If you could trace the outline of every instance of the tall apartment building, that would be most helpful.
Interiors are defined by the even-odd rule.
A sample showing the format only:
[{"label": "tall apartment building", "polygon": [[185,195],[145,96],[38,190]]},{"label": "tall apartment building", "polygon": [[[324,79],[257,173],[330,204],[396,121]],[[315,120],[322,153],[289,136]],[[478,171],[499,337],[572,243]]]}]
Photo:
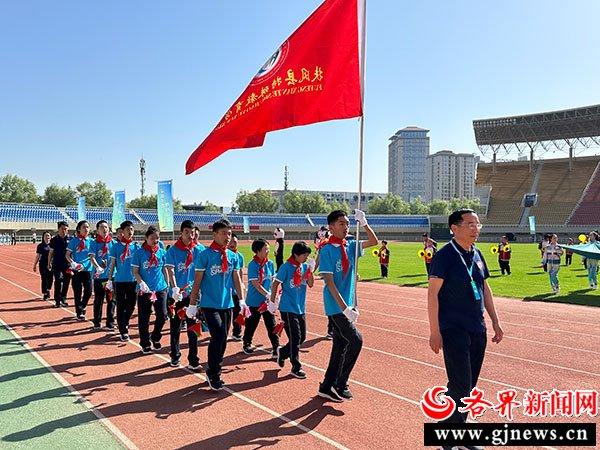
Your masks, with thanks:
[{"label": "tall apartment building", "polygon": [[426,166],[426,193],[425,200],[428,201],[440,199],[445,200],[449,200],[453,198],[473,198],[475,189],[476,165],[479,159],[474,154],[466,153],[460,153],[456,154],[448,150],[444,150],[428,156]]},{"label": "tall apartment building", "polygon": [[430,138],[427,136],[428,130],[412,126],[400,130],[393,135],[389,140],[391,141],[388,148],[388,192],[400,195],[404,200],[409,202],[413,200],[417,197],[424,199],[426,194],[425,177],[426,158],[429,154]]}]

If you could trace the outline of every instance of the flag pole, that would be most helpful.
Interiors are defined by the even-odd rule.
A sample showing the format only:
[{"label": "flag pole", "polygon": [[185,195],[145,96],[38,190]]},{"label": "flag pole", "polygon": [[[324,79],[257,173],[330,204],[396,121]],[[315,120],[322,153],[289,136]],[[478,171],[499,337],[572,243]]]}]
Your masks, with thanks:
[{"label": "flag pole", "polygon": [[[359,64],[360,76],[361,104],[362,114],[359,119],[360,123],[359,130],[359,147],[358,170],[358,186],[357,209],[361,209],[362,203],[363,162],[364,148],[364,123],[365,119],[364,102],[365,80],[366,52],[366,0],[357,0],[358,17],[359,27]],[[357,293],[358,283],[358,260],[360,240],[360,225],[357,221],[356,228],[355,265],[356,269],[355,272],[354,307],[358,309],[358,297]]]}]

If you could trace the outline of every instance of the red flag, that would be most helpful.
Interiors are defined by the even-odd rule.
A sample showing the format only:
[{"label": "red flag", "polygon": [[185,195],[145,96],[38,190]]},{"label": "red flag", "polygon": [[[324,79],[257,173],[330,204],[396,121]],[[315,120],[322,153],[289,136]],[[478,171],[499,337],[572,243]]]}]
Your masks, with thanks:
[{"label": "red flag", "polygon": [[358,0],[325,0],[323,4],[287,39],[267,61],[209,135],[191,155],[186,164],[186,174],[190,174],[228,150],[262,146],[267,132],[324,121],[362,116],[359,52],[359,27]]},{"label": "red flag", "polygon": [[201,328],[201,324],[198,322],[189,327],[188,330],[189,331],[194,333],[199,337],[200,337],[202,333]]},{"label": "red flag", "polygon": [[284,329],[284,322],[282,321],[281,320],[278,324],[277,323],[273,329],[273,333],[279,336],[281,336],[282,333]]},{"label": "red flag", "polygon": [[245,326],[245,317],[244,315],[240,313],[235,320],[236,323],[241,326]]}]

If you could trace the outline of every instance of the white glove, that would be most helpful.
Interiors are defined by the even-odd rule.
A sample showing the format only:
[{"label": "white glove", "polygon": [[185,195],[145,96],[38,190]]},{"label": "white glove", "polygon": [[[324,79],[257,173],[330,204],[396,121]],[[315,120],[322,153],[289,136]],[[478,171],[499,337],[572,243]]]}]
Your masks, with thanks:
[{"label": "white glove", "polygon": [[309,270],[312,272],[314,272],[316,265],[316,260],[313,258],[308,258],[308,259],[306,262],[307,265]]},{"label": "white glove", "polygon": [[175,302],[178,302],[182,300],[183,296],[179,287],[175,286],[171,288],[171,296]]},{"label": "white glove", "polygon": [[363,227],[367,225],[367,220],[364,211],[357,209],[354,210],[355,220]]},{"label": "white glove", "polygon": [[359,315],[358,311],[349,307],[345,307],[347,308],[343,311],[343,314],[347,317],[349,321],[353,323],[357,321]]},{"label": "white glove", "polygon": [[275,313],[277,310],[278,306],[277,304],[270,301],[267,301],[267,309],[271,314],[275,314]]},{"label": "white glove", "polygon": [[250,317],[252,313],[251,312],[244,299],[239,299],[239,304],[241,312],[246,318]]},{"label": "white glove", "polygon": [[139,290],[142,294],[146,294],[150,292],[150,290],[147,284],[142,280],[139,284]]},{"label": "white glove", "polygon": [[265,299],[267,303],[269,302],[272,294],[271,291],[267,291],[267,294],[265,294]]},{"label": "white glove", "polygon": [[112,292],[114,288],[113,285],[113,281],[111,280],[106,281],[105,290]]},{"label": "white glove", "polygon": [[81,270],[82,266],[82,265],[74,261],[72,261],[70,265],[71,269],[74,270],[78,271]]},{"label": "white glove", "polygon": [[198,309],[196,305],[191,305],[186,308],[185,307],[186,316],[191,319],[194,319],[197,315]]}]

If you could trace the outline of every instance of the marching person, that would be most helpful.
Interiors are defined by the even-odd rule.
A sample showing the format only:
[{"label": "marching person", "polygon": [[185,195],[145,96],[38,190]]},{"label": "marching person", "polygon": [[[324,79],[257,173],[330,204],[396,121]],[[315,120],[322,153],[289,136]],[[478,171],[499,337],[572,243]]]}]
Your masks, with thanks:
[{"label": "marching person", "polygon": [[437,242],[432,239],[428,237],[427,233],[424,233],[424,258],[426,269],[427,275],[429,276],[431,268],[431,264],[434,256],[437,251]]},{"label": "marching person", "polygon": [[352,399],[352,394],[347,385],[348,379],[362,349],[362,337],[355,325],[359,314],[355,304],[355,282],[357,262],[355,257],[358,244],[358,256],[362,256],[364,249],[377,245],[378,241],[376,235],[368,224],[364,212],[360,210],[355,210],[355,218],[367,234],[368,241],[346,240],[349,230],[349,220],[344,210],[334,210],[326,217],[331,234],[328,244],[320,251],[320,271],[326,284],[323,291],[325,312],[333,328],[333,342],[331,355],[325,376],[318,391],[318,395],[336,402]]},{"label": "marching person", "polygon": [[124,342],[129,341],[129,325],[131,317],[135,309],[137,299],[136,284],[136,280],[133,275],[131,265],[132,256],[140,247],[138,243],[133,241],[134,231],[134,227],[131,221],[127,220],[119,225],[118,240],[114,244],[110,252],[111,264],[109,268],[108,275],[107,290],[114,290],[116,302],[117,323],[120,335],[120,339]]},{"label": "marching person", "polygon": [[190,220],[184,220],[180,227],[180,237],[168,250],[166,256],[166,266],[170,288],[169,304],[173,306],[170,321],[170,348],[171,366],[176,367],[180,365],[181,352],[180,345],[181,324],[184,319],[187,323],[186,329],[188,340],[188,370],[197,371],[202,369],[198,356],[198,336],[191,328],[195,323],[194,319],[187,318],[182,319],[177,313],[183,309],[189,306],[191,292],[195,274],[194,267],[194,261],[200,252],[204,250],[204,245],[194,242],[194,223]]},{"label": "marching person", "polygon": [[[570,249],[566,249],[565,252],[565,265],[569,267],[572,263],[572,256],[574,252]],[[571,246],[575,244],[573,238],[568,238],[567,245]]]},{"label": "marching person", "polygon": [[491,319],[494,335],[492,342],[499,343],[504,336],[495,308],[492,292],[486,280],[490,275],[482,254],[474,245],[479,235],[481,227],[477,214],[471,209],[460,209],[449,215],[448,224],[454,238],[438,251],[433,260],[429,278],[428,299],[428,313],[430,328],[429,346],[436,355],[442,348],[448,381],[448,394],[456,403],[457,407],[454,412],[445,422],[454,423],[465,423],[467,414],[458,411],[458,406],[464,406],[461,399],[470,395],[471,390],[476,386],[484,358],[487,340],[486,329],[484,318],[484,307]]},{"label": "marching person", "polygon": [[379,250],[378,255],[380,265],[381,273],[382,278],[388,278],[388,270],[390,254],[387,244],[388,243],[386,240],[382,240],[381,243],[382,244]]},{"label": "marching person", "polygon": [[558,273],[560,269],[560,258],[563,253],[563,249],[558,243],[558,238],[556,234],[551,234],[549,244],[544,249],[544,254],[542,259],[542,263],[547,269],[549,276],[551,286],[553,293],[558,293],[560,289],[558,277]]},{"label": "marching person", "polygon": [[502,236],[500,244],[498,246],[498,261],[502,276],[506,273],[508,275],[512,274],[511,273],[510,262],[511,254],[512,250],[508,241],[507,236]]},{"label": "marching person", "polygon": [[[232,236],[232,227],[230,222],[223,218],[212,225],[213,238],[210,247],[199,253],[195,262],[195,277],[190,299],[190,305],[186,310],[187,316],[194,319],[198,312],[197,303],[200,299],[200,310],[209,329],[210,339],[208,350],[207,382],[212,390],[222,390],[224,383],[221,378],[221,373],[223,358],[226,348],[228,332],[232,319],[233,300],[232,295],[232,286],[235,286],[238,293],[244,295],[239,274],[238,259],[235,253],[227,248]],[[242,312],[247,314],[247,307],[244,300],[241,296],[239,301]]]},{"label": "marching person", "polygon": [[46,300],[50,298],[50,291],[52,288],[53,278],[53,274],[51,270],[49,270],[49,262],[50,244],[51,236],[49,232],[44,232],[42,236],[42,242],[36,246],[36,257],[33,266],[33,271],[36,272],[39,263],[39,271],[41,282],[41,291],[43,295],[43,300]]},{"label": "marching person", "polygon": [[[132,273],[138,284],[137,304],[138,308],[138,325],[140,337],[140,344],[143,354],[150,354],[152,349],[157,350],[163,348],[160,342],[162,335],[162,329],[167,319],[167,294],[168,288],[165,264],[166,251],[159,246],[159,230],[153,226],[149,226],[145,234],[145,240],[141,248],[134,253],[131,262]],[[149,321],[153,309],[155,316],[154,328],[150,335],[149,328]]]},{"label": "marching person", "polygon": [[102,311],[105,298],[106,300],[106,329],[111,332],[115,330],[115,303],[112,291],[105,289],[109,278],[110,256],[110,252],[114,243],[113,239],[109,231],[108,223],[104,220],[99,220],[96,225],[96,236],[90,245],[90,256],[94,271],[93,289],[94,289],[93,317],[94,329],[100,329],[102,320]]},{"label": "marching person", "polygon": [[294,377],[301,379],[306,378],[306,374],[303,370],[299,357],[299,348],[306,338],[305,306],[307,286],[312,288],[314,283],[313,273],[316,263],[314,259],[308,259],[312,249],[303,241],[298,241],[292,247],[292,254],[276,274],[271,290],[269,307],[272,311],[277,304],[277,294],[279,286],[283,288],[278,306],[289,343],[279,349],[277,360],[279,366],[284,368],[285,360],[289,358],[292,366],[291,373]]},{"label": "marching person", "polygon": [[90,258],[90,245],[92,240],[89,236],[90,226],[86,220],[81,220],[76,227],[77,236],[70,240],[66,252],[66,258],[73,273],[72,283],[73,287],[76,315],[78,320],[85,320],[86,308],[91,297],[92,293],[92,264]]},{"label": "marching person", "polygon": [[[237,267],[239,267],[238,271],[240,279],[242,282],[242,288],[245,288],[243,281],[243,268],[245,263],[243,254],[238,251],[238,238],[236,234],[232,233],[231,241],[228,246],[228,249],[235,253],[236,257],[238,258]],[[239,302],[240,296],[233,285],[232,292],[232,296],[234,304],[232,318],[234,319],[240,314],[240,306]],[[242,341],[242,329],[240,324],[233,320],[232,327],[232,339],[236,341]]]},{"label": "marching person", "polygon": [[[589,285],[591,289],[598,289],[598,282],[597,278],[598,272],[598,259],[586,258],[587,264],[588,279]],[[598,238],[598,232],[593,231],[588,234],[588,243],[591,243],[599,247]]]},{"label": "marching person", "polygon": [[279,343],[279,336],[273,332],[276,324],[273,312],[268,310],[261,311],[261,307],[265,302],[271,298],[271,287],[275,271],[275,267],[272,261],[268,259],[270,248],[266,240],[262,239],[257,239],[252,244],[252,249],[254,256],[248,266],[248,288],[247,292],[246,303],[250,310],[251,315],[245,319],[245,328],[243,338],[243,345],[242,349],[244,353],[249,354],[254,352],[255,348],[252,344],[253,337],[262,316],[266,328],[268,337],[272,347],[272,357],[277,359]]},{"label": "marching person", "polygon": [[55,307],[67,307],[67,296],[70,282],[72,277],[66,257],[66,252],[70,239],[68,232],[69,227],[67,222],[61,220],[57,225],[57,234],[50,239],[50,251],[48,257],[48,270],[53,273],[54,281],[54,295]]}]

